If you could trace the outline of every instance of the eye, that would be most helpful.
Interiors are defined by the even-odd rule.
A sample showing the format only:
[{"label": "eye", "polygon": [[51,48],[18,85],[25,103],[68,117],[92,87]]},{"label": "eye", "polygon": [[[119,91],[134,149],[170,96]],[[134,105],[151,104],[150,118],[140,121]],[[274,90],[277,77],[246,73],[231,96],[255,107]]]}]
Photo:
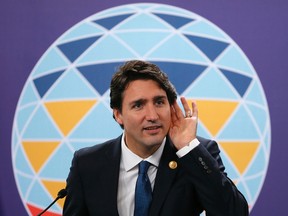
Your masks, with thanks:
[{"label": "eye", "polygon": [[140,102],[136,102],[132,105],[132,109],[140,109],[143,105],[144,104]]},{"label": "eye", "polygon": [[164,104],[165,104],[165,100],[163,99],[157,99],[156,101],[156,105],[160,106]]}]

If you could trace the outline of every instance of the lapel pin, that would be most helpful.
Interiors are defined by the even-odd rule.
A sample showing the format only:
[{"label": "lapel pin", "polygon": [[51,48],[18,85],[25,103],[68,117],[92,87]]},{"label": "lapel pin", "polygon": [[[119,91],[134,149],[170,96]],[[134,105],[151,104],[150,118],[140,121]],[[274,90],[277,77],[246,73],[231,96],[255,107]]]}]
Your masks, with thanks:
[{"label": "lapel pin", "polygon": [[170,161],[169,164],[169,168],[172,169],[176,169],[177,167],[177,162],[175,161]]}]

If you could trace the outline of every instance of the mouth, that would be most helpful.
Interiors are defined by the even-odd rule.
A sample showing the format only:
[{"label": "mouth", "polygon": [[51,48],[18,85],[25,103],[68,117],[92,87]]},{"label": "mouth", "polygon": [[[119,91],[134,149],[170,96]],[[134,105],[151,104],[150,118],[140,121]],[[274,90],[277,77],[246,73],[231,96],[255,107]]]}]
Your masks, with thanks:
[{"label": "mouth", "polygon": [[151,134],[154,134],[159,132],[161,128],[161,126],[159,125],[155,125],[157,126],[152,126],[144,127],[144,131],[146,131]]}]

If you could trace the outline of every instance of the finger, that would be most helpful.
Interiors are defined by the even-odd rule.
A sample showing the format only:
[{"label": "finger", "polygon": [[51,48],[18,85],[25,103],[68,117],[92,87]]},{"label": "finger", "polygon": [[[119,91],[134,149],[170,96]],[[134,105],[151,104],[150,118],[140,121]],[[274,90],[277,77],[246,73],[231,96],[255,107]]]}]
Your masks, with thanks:
[{"label": "finger", "polygon": [[177,119],[178,119],[182,117],[183,117],[183,115],[182,111],[177,102],[176,100],[173,105],[175,116]]},{"label": "finger", "polygon": [[195,101],[192,101],[192,116],[190,117],[194,117],[198,118],[198,109],[197,105]]},{"label": "finger", "polygon": [[175,110],[174,105],[172,105],[171,108],[171,119],[173,124],[175,121],[177,121],[176,111]]},{"label": "finger", "polygon": [[184,108],[185,116],[183,117],[191,117],[192,115],[191,110],[185,97],[181,97],[180,99],[183,107]]}]

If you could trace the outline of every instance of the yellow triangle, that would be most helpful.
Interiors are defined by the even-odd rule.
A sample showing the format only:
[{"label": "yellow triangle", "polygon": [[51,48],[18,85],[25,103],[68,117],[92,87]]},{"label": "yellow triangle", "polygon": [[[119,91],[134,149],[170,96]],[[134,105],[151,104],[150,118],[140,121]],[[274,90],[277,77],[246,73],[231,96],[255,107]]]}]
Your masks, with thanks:
[{"label": "yellow triangle", "polygon": [[65,101],[47,102],[46,101],[45,106],[59,128],[65,136],[69,133],[84,116],[96,102],[96,100],[87,100],[85,101]]},{"label": "yellow triangle", "polygon": [[259,145],[259,141],[251,142],[227,142],[221,141],[223,142],[219,142],[219,143],[222,148],[227,154],[234,164],[240,173],[242,175],[250,163],[257,150]]},{"label": "yellow triangle", "polygon": [[[236,108],[239,102],[224,101],[202,100],[197,100],[198,113],[199,119],[205,126],[210,132],[213,136],[216,136],[219,131],[223,126],[225,123],[229,118]],[[192,100],[188,100],[189,105],[191,108],[191,104]]]},{"label": "yellow triangle", "polygon": [[55,142],[47,141],[24,141],[23,140],[22,145],[27,156],[33,168],[36,173],[40,170],[43,165],[52,153],[58,146],[60,143],[60,141]]},{"label": "yellow triangle", "polygon": [[[66,187],[66,183],[61,181],[50,181],[42,180],[42,184],[43,183],[45,187],[48,191],[53,199],[53,200],[57,198],[57,195],[60,190]],[[58,199],[57,204],[60,205],[60,206],[62,209],[64,204],[65,198],[61,199]]]}]

